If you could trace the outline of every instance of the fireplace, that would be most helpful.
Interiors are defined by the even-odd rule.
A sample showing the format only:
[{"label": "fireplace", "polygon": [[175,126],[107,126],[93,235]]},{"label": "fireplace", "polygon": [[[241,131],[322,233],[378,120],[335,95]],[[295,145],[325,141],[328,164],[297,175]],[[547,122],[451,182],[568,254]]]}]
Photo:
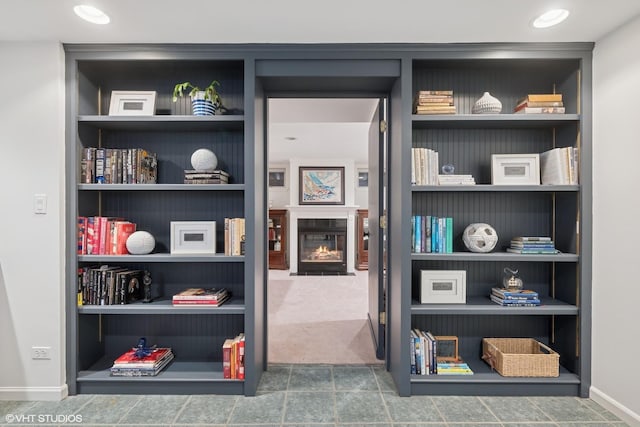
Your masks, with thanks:
[{"label": "fireplace", "polygon": [[298,274],[320,275],[327,274],[347,274],[347,219],[298,219]]}]

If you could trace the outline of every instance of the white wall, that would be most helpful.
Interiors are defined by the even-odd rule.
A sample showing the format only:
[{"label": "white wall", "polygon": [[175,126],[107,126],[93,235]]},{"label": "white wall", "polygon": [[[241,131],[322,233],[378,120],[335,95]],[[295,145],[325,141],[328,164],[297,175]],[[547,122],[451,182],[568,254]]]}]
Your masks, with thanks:
[{"label": "white wall", "polygon": [[[64,336],[64,119],[64,52],[58,43],[0,43],[0,79],[3,83],[3,101],[0,105],[0,178],[1,187],[0,238],[0,400],[15,399],[33,399],[56,400],[66,396]],[[30,350],[33,345],[51,347],[51,360],[31,360]],[[40,215],[34,213],[34,194],[47,194],[47,214]]]},{"label": "white wall", "polygon": [[640,98],[640,56],[637,48],[640,43],[640,18],[597,41],[594,53],[594,68],[593,185],[594,189],[593,286],[592,398],[603,404],[612,404],[627,412],[627,421],[640,426],[640,399],[638,395],[640,380],[637,367],[640,350],[637,327],[640,322],[638,303],[640,292],[638,273],[638,250],[636,225],[640,217],[640,199],[638,187],[640,180],[640,110],[637,103]]}]

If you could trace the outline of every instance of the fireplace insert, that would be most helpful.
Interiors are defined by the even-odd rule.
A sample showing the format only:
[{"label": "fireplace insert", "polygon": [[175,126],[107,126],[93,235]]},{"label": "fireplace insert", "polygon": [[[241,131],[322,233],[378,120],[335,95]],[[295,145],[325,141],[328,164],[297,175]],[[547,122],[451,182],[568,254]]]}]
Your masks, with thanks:
[{"label": "fireplace insert", "polygon": [[346,262],[347,248],[347,219],[298,219],[298,274],[320,275],[327,274],[347,274]]}]

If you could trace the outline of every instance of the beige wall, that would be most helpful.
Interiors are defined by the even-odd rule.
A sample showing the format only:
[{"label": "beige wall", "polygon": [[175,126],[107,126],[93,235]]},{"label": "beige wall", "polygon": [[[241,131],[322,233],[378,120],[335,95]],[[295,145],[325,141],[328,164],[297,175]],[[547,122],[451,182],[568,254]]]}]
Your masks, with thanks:
[{"label": "beige wall", "polygon": [[[35,399],[56,400],[66,395],[64,333],[64,127],[64,53],[59,43],[0,43],[0,79],[3,83],[3,101],[0,105],[0,178],[2,207],[0,211],[0,400],[15,399]],[[31,360],[31,346],[51,347],[51,360]],[[34,194],[45,194],[47,199],[47,214],[34,214]]]},{"label": "beige wall", "polygon": [[640,322],[638,272],[638,249],[636,224],[640,219],[640,199],[638,188],[640,181],[640,125],[638,103],[640,96],[640,58],[637,47],[640,43],[640,18],[597,41],[594,56],[593,109],[594,113],[593,174],[593,222],[594,226],[593,255],[593,285],[592,396],[601,403],[605,401],[620,406],[640,426],[640,399],[638,395],[640,375],[636,369],[640,345],[636,328]]}]

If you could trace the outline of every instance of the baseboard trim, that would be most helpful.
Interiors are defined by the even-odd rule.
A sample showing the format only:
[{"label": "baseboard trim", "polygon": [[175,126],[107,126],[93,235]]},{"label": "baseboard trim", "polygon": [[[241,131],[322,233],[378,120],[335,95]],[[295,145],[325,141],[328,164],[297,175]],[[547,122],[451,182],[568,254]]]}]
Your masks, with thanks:
[{"label": "baseboard trim", "polygon": [[590,398],[603,407],[617,416],[632,427],[640,427],[640,415],[631,410],[595,387],[591,386],[590,389]]},{"label": "baseboard trim", "polygon": [[66,384],[58,387],[0,387],[0,401],[60,401],[68,396],[68,388]]}]

